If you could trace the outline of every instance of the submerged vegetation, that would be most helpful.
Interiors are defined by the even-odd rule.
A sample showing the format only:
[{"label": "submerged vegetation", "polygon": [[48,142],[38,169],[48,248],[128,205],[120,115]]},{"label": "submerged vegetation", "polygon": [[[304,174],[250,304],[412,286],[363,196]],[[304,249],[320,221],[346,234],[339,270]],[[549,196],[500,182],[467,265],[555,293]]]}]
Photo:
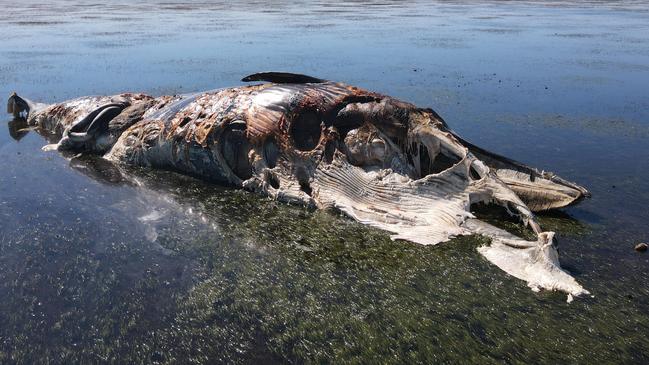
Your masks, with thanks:
[{"label": "submerged vegetation", "polygon": [[[138,184],[120,185],[147,198],[144,203],[169,216],[155,221],[156,242],[147,241],[147,230],[127,229],[129,218],[112,222],[110,227],[81,227],[73,234],[48,223],[42,223],[38,240],[26,235],[3,239],[1,252],[13,254],[12,270],[3,270],[1,288],[2,357],[9,362],[37,362],[47,358],[57,362],[207,363],[220,362],[321,362],[336,359],[347,362],[462,361],[482,362],[519,360],[556,362],[579,361],[595,344],[620,338],[619,330],[633,333],[649,325],[634,306],[586,298],[568,305],[563,294],[545,292],[533,295],[522,281],[512,279],[479,256],[474,247],[490,243],[482,237],[463,237],[435,247],[390,240],[386,233],[362,225],[331,212],[312,211],[258,197],[248,193],[215,187],[171,173],[134,170],[127,172]],[[629,358],[641,359],[641,337],[595,351],[601,361],[615,361],[620,350]],[[557,229],[576,227],[565,239],[571,241],[586,231],[570,217],[544,217],[545,224],[555,224]],[[89,241],[83,232],[102,231],[102,241]],[[555,333],[555,327],[570,323],[570,332]],[[113,178],[121,172],[103,170]],[[604,289],[591,281],[596,293]]]}]

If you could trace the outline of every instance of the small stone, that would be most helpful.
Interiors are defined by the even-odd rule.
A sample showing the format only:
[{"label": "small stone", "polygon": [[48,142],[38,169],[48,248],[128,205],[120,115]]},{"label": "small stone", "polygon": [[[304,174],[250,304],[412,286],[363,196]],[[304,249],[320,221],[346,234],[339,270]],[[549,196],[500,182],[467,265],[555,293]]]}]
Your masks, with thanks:
[{"label": "small stone", "polygon": [[646,252],[649,247],[649,245],[646,243],[639,243],[635,246],[635,250],[639,252]]}]

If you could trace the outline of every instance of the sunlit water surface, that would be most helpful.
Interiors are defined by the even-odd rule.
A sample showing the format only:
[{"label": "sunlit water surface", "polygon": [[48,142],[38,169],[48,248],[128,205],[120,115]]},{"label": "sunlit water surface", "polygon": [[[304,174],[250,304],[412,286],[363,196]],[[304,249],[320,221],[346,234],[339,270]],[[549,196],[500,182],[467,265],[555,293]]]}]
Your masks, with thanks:
[{"label": "sunlit water surface", "polygon": [[279,363],[332,362],[394,363],[469,362],[564,363],[649,362],[649,253],[635,253],[634,243],[649,240],[649,92],[649,6],[641,2],[529,2],[430,2],[350,1],[337,4],[261,1],[244,3],[66,2],[2,2],[0,25],[0,96],[16,91],[35,100],[55,102],[83,95],[139,91],[160,95],[239,85],[241,76],[262,70],[287,70],[346,82],[436,109],[459,134],[485,148],[556,173],[590,188],[593,199],[540,219],[545,228],[558,231],[562,264],[594,295],[568,304],[564,294],[532,291],[485,260],[474,249],[487,241],[470,236],[435,247],[390,241],[388,235],[335,214],[289,206],[244,192],[221,188],[171,173],[117,167],[99,160],[40,151],[47,140],[12,123],[0,128],[0,363]]}]

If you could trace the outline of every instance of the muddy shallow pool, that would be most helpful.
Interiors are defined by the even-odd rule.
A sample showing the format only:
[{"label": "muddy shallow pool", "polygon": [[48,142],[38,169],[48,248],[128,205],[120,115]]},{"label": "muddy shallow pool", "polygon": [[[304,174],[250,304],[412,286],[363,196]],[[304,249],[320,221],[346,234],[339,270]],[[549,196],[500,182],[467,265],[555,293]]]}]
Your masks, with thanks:
[{"label": "muddy shallow pool", "polygon": [[122,2],[59,1],[49,2],[0,3],[7,14],[0,18],[0,96],[14,91],[38,101],[53,102],[84,95],[138,91],[160,95],[239,85],[241,76],[263,70],[288,70],[356,85],[435,109],[463,137],[485,148],[550,171],[589,187],[594,197],[577,206],[540,216],[543,227],[558,232],[561,262],[592,295],[567,304],[565,294],[533,291],[487,262],[474,248],[487,242],[479,237],[464,237],[433,248],[389,239],[387,234],[333,213],[308,210],[166,172],[122,168],[97,159],[41,151],[47,139],[4,117],[0,144],[0,363],[302,363],[306,362],[419,363],[443,362],[644,363],[649,362],[649,253],[636,253],[632,246],[649,238],[649,93],[649,5],[642,2],[430,2],[350,1],[333,5],[326,2]]}]

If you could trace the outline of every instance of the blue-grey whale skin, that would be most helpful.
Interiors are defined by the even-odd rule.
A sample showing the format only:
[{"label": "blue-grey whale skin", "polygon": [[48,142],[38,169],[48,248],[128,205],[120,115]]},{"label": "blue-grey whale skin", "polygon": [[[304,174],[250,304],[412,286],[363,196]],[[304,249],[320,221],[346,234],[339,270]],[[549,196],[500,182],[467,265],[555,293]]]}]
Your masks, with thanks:
[{"label": "blue-grey whale skin", "polygon": [[[392,237],[424,244],[437,244],[458,235],[481,234],[491,238],[491,244],[477,249],[489,260],[507,272],[527,282],[532,289],[562,290],[572,296],[588,293],[559,264],[552,232],[543,232],[532,212],[568,206],[590,195],[586,189],[548,172],[544,172],[479,148],[455,135],[441,117],[432,110],[342,83],[292,73],[264,72],[245,77],[242,81],[261,81],[266,83],[181,95],[155,97],[136,93],[83,97],[52,105],[37,104],[12,93],[6,111],[58,140],[56,148],[100,155],[113,162],[177,171],[221,184],[236,186],[283,201],[339,210],[360,222],[394,233]],[[519,218],[537,234],[537,241],[527,241],[479,220],[470,211],[471,205],[479,202],[496,203]]]}]

